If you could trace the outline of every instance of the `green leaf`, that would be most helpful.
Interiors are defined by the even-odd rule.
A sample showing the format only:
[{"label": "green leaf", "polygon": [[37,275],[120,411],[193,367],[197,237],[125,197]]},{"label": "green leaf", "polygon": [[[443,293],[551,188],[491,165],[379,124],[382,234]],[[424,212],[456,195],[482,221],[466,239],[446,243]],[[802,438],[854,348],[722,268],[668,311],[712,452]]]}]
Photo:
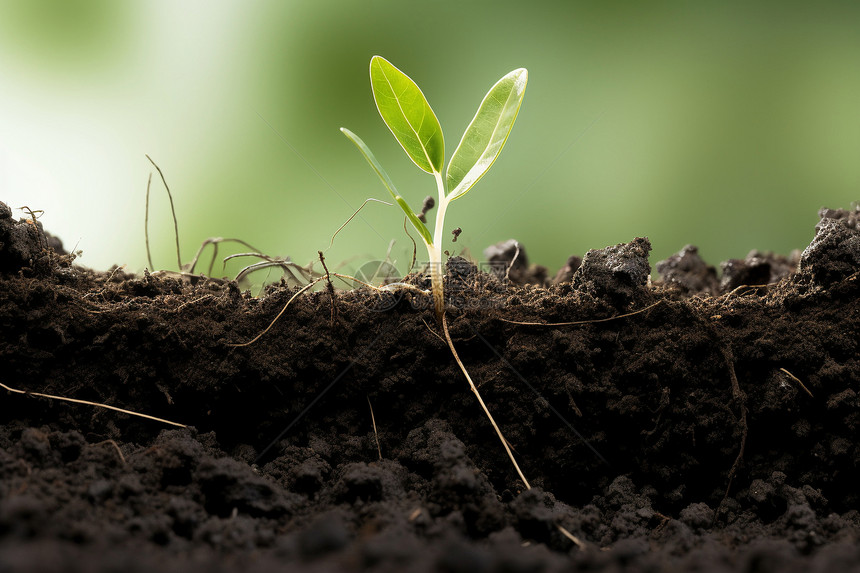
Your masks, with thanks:
[{"label": "green leaf", "polygon": [[417,166],[428,173],[441,173],[444,162],[444,141],[440,123],[417,84],[389,62],[380,56],[374,56],[370,63],[371,85],[375,103],[382,118],[406,153]]},{"label": "green leaf", "polygon": [[401,196],[397,195],[395,199],[402,209],[416,230],[421,236],[424,241],[427,245],[432,245],[433,243],[430,232],[426,226],[411,209],[406,202]]},{"label": "green leaf", "polygon": [[467,128],[449,163],[446,175],[449,200],[453,200],[465,194],[489,169],[501,151],[514,124],[524,96],[528,78],[528,72],[524,67],[509,73],[500,79],[489,91],[484,98],[475,116]]},{"label": "green leaf", "polygon": [[388,174],[383,168],[369,148],[360,137],[353,132],[346,128],[341,127],[340,130],[349,140],[353,142],[374,170],[381,180],[386,188],[405,213],[412,224],[428,245],[432,245],[432,240],[431,235],[426,226],[411,209],[402,197],[398,194],[394,185]]}]

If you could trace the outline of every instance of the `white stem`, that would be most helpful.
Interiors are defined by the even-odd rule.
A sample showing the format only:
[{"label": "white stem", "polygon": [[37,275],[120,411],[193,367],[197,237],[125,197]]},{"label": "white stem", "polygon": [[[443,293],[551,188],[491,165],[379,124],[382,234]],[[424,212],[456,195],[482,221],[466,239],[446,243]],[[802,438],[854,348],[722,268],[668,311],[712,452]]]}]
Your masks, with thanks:
[{"label": "white stem", "polygon": [[429,260],[431,279],[431,288],[434,304],[435,313],[438,320],[441,320],[444,309],[444,289],[441,254],[441,249],[434,244],[428,244],[427,247]]},{"label": "white stem", "polygon": [[436,180],[437,184],[438,194],[437,210],[435,222],[434,243],[441,251],[444,229],[444,220],[448,204],[449,203],[446,196],[444,181],[441,173],[435,173]]},{"label": "white stem", "polygon": [[437,205],[433,243],[427,245],[429,261],[431,268],[431,285],[437,319],[441,321],[444,310],[444,298],[442,250],[442,244],[444,236],[444,220],[448,204],[445,189],[445,184],[441,173],[435,173],[439,198]]}]

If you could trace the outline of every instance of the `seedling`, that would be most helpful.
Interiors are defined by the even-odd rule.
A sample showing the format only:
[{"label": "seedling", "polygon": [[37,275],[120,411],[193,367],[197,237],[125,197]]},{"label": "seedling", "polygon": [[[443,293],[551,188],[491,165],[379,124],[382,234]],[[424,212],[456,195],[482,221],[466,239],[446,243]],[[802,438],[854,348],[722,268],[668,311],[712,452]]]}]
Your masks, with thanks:
[{"label": "seedling", "polygon": [[501,151],[513,126],[523,99],[527,83],[527,69],[521,68],[512,71],[500,79],[487,93],[452,156],[443,175],[445,156],[443,134],[438,119],[417,84],[392,64],[380,56],[374,56],[370,63],[371,86],[377,108],[383,120],[408,156],[420,169],[435,177],[438,195],[435,229],[432,236],[427,226],[398,193],[391,179],[363,140],[345,127],[340,129],[359,149],[423,240],[427,249],[431,278],[431,287],[437,319],[441,322],[444,314],[444,296],[442,266],[442,242],[444,235],[444,220],[449,204],[469,191],[489,169]]},{"label": "seedling", "polygon": [[527,70],[523,68],[513,70],[498,81],[485,96],[450,160],[443,176],[445,158],[443,134],[438,119],[417,84],[389,62],[380,56],[374,56],[370,63],[370,76],[373,95],[379,114],[409,158],[422,170],[435,177],[438,192],[437,211],[433,236],[422,220],[432,204],[425,200],[422,214],[416,214],[398,193],[390,177],[361,138],[346,128],[340,129],[358,148],[421,237],[427,248],[435,312],[450,350],[494,429],[525,486],[531,488],[515,459],[509,445],[482,399],[478,389],[458,355],[449,332],[445,314],[442,263],[442,240],[444,236],[444,220],[449,204],[469,191],[488,170],[500,153],[513,126],[523,99],[527,82]]}]

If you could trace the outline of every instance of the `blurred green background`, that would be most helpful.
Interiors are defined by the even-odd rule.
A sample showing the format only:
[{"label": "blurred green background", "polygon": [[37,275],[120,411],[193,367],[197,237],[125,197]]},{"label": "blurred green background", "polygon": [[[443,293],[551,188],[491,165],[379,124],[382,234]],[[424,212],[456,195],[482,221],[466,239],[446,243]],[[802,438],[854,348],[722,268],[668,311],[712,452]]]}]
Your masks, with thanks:
[{"label": "blurred green background", "polygon": [[[152,169],[145,152],[160,165],[174,194],[185,262],[207,236],[239,237],[269,253],[308,263],[366,197],[387,198],[373,172],[337,128],[344,125],[364,137],[413,207],[435,191],[433,179],[411,164],[379,118],[370,92],[367,68],[371,55],[382,54],[421,85],[443,126],[449,157],[487,89],[511,68],[528,67],[530,80],[523,107],[505,150],[488,175],[448,212],[448,228],[462,227],[461,240],[445,247],[479,258],[487,244],[514,237],[526,245],[530,259],[556,270],[570,255],[648,235],[653,244],[652,265],[691,242],[711,264],[758,249],[786,253],[809,243],[820,206],[846,207],[860,195],[860,3],[719,2],[427,1],[158,1],[123,3],[110,0],[0,0],[0,201],[46,211],[41,220],[68,246],[84,250],[83,264],[104,269],[117,262],[137,271],[146,266],[143,232],[146,181]],[[339,234],[326,259],[348,266],[384,256],[393,239],[392,256],[404,271],[412,249],[397,208],[371,204]],[[176,268],[169,205],[155,174],[149,226],[155,267]]]}]

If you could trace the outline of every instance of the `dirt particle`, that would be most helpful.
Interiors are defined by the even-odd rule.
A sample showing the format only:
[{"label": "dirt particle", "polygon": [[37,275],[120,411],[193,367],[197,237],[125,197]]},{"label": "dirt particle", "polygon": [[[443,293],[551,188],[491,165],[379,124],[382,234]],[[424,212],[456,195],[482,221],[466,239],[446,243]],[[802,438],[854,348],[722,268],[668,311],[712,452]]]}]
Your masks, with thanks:
[{"label": "dirt particle", "polygon": [[228,517],[234,509],[255,516],[277,517],[289,511],[289,503],[282,493],[270,483],[252,472],[248,466],[230,458],[220,458],[204,460],[195,474],[205,498],[205,507],[210,514],[222,517]]},{"label": "dirt particle", "polygon": [[819,212],[820,220],[816,226],[816,234],[809,246],[804,250],[800,257],[799,270],[811,277],[813,283],[822,286],[832,284],[860,271],[860,203],[852,211],[824,209]]},{"label": "dirt particle", "polygon": [[582,258],[576,255],[571,255],[566,262],[557,272],[552,280],[552,284],[556,285],[570,282],[576,270],[581,266]]},{"label": "dirt particle", "polygon": [[700,293],[711,294],[718,292],[718,283],[716,269],[708,264],[700,257],[697,246],[687,245],[682,250],[666,259],[657,263],[656,270],[667,285],[671,285],[688,294],[696,294]]},{"label": "dirt particle", "polygon": [[501,280],[508,280],[513,284],[521,285],[528,284],[546,285],[547,281],[547,268],[542,266],[530,264],[523,244],[513,238],[490,246],[484,249],[484,257],[488,264],[487,272],[491,273]]},{"label": "dirt particle", "polygon": [[720,291],[729,292],[741,286],[747,286],[766,285],[777,282],[795,272],[800,254],[796,252],[787,257],[771,253],[765,253],[755,250],[749,253],[745,259],[731,259],[721,263],[722,276],[720,280]]},{"label": "dirt particle", "polygon": [[650,241],[646,238],[637,238],[629,243],[624,243],[602,249],[588,251],[584,257],[581,265],[573,275],[572,282],[574,288],[600,298],[606,298],[619,308],[627,307],[631,302],[643,296],[647,291],[651,269],[648,258],[651,247]]}]

